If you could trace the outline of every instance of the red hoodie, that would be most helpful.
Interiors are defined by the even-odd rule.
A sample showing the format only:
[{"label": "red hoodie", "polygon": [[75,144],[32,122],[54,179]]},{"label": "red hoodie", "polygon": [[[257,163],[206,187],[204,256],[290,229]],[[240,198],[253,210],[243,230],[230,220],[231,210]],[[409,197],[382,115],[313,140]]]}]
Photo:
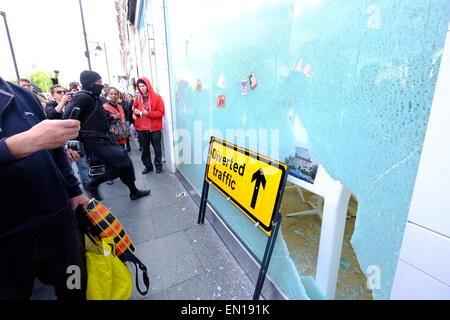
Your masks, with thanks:
[{"label": "red hoodie", "polygon": [[[164,107],[164,103],[160,95],[154,92],[149,80],[145,77],[138,79],[144,81],[148,89],[148,95],[145,97],[149,97],[148,101],[144,102],[144,96],[140,90],[138,85],[137,88],[140,94],[136,94],[133,107],[133,113],[136,118],[135,121],[135,126],[136,130],[143,131],[157,131],[162,130],[162,118],[165,114]],[[140,116],[139,114],[135,114],[135,110],[141,111],[146,110],[149,114]]]}]

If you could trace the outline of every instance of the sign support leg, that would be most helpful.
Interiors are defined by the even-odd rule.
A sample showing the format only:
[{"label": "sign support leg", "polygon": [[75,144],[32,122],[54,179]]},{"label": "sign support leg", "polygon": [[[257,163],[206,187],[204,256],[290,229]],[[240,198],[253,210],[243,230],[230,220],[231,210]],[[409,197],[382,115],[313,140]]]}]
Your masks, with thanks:
[{"label": "sign support leg", "polygon": [[207,201],[209,190],[209,183],[208,183],[205,178],[203,185],[201,201],[199,212],[198,220],[198,224],[204,224],[206,207],[207,205]]},{"label": "sign support leg", "polygon": [[261,264],[260,270],[254,293],[252,300],[259,300],[259,299],[263,286],[266,276],[270,262],[271,257],[275,244],[277,236],[281,224],[281,220],[282,216],[279,212],[277,218],[274,222],[274,228],[267,242],[266,248],[263,260]]}]

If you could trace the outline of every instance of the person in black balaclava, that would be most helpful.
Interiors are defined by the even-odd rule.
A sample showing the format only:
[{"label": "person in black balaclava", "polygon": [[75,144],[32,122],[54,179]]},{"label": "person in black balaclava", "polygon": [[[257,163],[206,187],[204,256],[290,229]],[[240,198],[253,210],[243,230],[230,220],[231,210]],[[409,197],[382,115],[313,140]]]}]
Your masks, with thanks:
[{"label": "person in black balaclava", "polygon": [[101,77],[99,74],[93,71],[83,71],[80,75],[80,81],[82,86],[82,90],[74,95],[71,102],[66,108],[63,115],[63,119],[69,118],[74,107],[80,108],[79,119],[81,127],[77,140],[81,141],[88,156],[104,162],[106,170],[104,174],[93,177],[90,182],[86,184],[85,190],[90,196],[102,201],[102,199],[98,192],[98,186],[102,183],[120,177],[121,181],[130,189],[130,199],[135,200],[150,194],[150,190],[138,190],[135,185],[135,177],[134,168],[131,160],[125,150],[118,145],[111,137],[109,133],[110,129],[109,122],[102,106],[104,102],[100,96],[103,88]]}]

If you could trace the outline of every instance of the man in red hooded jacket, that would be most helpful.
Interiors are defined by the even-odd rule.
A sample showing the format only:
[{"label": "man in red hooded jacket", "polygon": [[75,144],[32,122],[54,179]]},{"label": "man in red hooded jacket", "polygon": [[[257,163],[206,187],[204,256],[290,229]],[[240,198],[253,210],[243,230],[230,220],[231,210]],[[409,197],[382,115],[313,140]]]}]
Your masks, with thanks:
[{"label": "man in red hooded jacket", "polygon": [[156,169],[156,173],[160,173],[162,170],[162,165],[161,161],[162,157],[161,142],[162,118],[165,114],[164,107],[164,103],[160,95],[155,93],[148,79],[142,76],[137,82],[137,88],[139,92],[136,96],[134,101],[133,112],[135,120],[135,127],[138,132],[141,143],[143,149],[141,159],[145,167],[141,174],[145,174],[153,170],[153,166],[151,158],[150,143],[151,143],[155,152],[154,163]]}]

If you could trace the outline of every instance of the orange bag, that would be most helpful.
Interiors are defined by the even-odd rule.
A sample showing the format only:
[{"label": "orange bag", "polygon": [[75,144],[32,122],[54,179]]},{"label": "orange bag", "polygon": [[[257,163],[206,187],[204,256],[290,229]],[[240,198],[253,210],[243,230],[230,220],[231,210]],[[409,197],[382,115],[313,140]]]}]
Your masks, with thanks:
[{"label": "orange bag", "polygon": [[89,223],[86,223],[86,229],[98,242],[103,238],[107,238],[111,237],[114,239],[115,247],[115,254],[119,257],[128,250],[134,253],[135,248],[130,238],[117,218],[99,201],[94,198],[90,200],[85,214],[88,219]]}]

